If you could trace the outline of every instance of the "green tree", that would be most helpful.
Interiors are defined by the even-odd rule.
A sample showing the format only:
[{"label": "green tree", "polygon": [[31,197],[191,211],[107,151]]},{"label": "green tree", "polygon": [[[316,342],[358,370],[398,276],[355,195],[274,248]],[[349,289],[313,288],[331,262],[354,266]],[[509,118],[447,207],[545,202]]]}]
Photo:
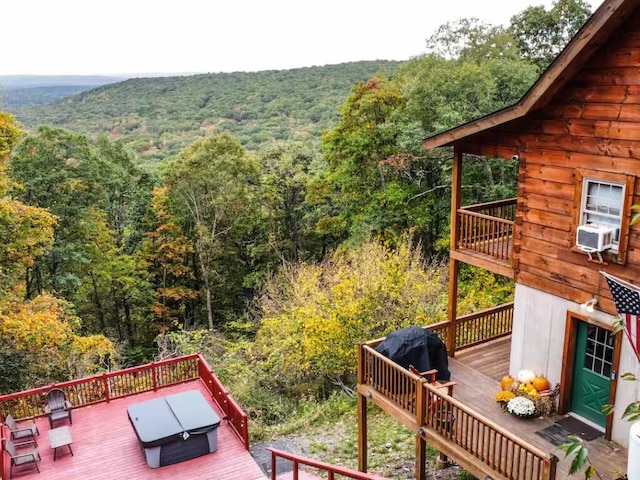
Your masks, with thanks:
[{"label": "green tree", "polygon": [[511,18],[510,29],[525,60],[535,65],[542,71],[548,67],[569,41],[591,16],[590,4],[584,0],[556,0],[549,11],[542,6],[531,6]]},{"label": "green tree", "polygon": [[288,262],[319,260],[322,252],[322,239],[315,229],[316,219],[311,205],[307,202],[308,186],[319,170],[325,166],[319,160],[316,153],[300,144],[276,143],[261,153],[262,173],[260,185],[261,220],[255,236],[256,240],[252,252],[255,277],[254,284],[259,285],[268,272],[278,271],[279,267]]},{"label": "green tree", "polygon": [[216,324],[212,298],[215,291],[218,295],[218,301],[223,303],[241,291],[244,275],[240,263],[246,251],[247,238],[242,235],[252,229],[257,219],[257,192],[259,181],[259,166],[255,159],[246,153],[240,144],[228,134],[220,134],[204,138],[186,149],[166,168],[166,184],[176,212],[194,243],[205,294],[207,317],[209,329],[213,330]]},{"label": "green tree", "polygon": [[12,174],[23,187],[16,189],[16,195],[28,205],[47,209],[58,218],[53,249],[49,255],[37,259],[33,267],[28,270],[27,295],[31,297],[45,290],[50,290],[68,298],[72,297],[81,282],[78,272],[79,267],[86,259],[86,253],[83,246],[86,239],[78,228],[90,205],[104,208],[107,198],[101,181],[105,175],[105,166],[95,154],[87,138],[83,135],[41,126],[36,135],[26,137],[14,153],[11,162]]}]

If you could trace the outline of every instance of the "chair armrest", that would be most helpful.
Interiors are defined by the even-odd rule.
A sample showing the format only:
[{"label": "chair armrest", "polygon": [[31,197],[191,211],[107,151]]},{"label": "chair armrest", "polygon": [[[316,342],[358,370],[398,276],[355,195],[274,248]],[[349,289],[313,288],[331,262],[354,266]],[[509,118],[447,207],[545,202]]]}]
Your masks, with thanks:
[{"label": "chair armrest", "polygon": [[14,444],[17,448],[24,447],[30,445],[36,445],[36,441],[32,439],[33,440],[27,440],[19,442],[14,442]]},{"label": "chair armrest", "polygon": [[48,404],[44,406],[44,412],[45,414],[49,414],[51,413],[51,409],[49,405]]},{"label": "chair armrest", "polygon": [[28,452],[25,452],[27,453],[13,455],[12,458],[18,458],[29,457],[33,458],[34,461],[39,459],[39,452],[36,450]]},{"label": "chair armrest", "polygon": [[64,408],[69,410],[73,408],[73,404],[67,400],[65,400],[64,404]]},{"label": "chair armrest", "polygon": [[453,387],[458,383],[454,381],[447,381],[449,382],[447,382],[443,383],[437,387],[440,388],[446,388],[447,390],[447,394],[450,396],[452,396],[453,391]]},{"label": "chair armrest", "polygon": [[32,431],[31,427],[27,428],[18,428],[14,430],[12,430],[12,433],[17,434],[15,433],[26,432],[30,432]]},{"label": "chair armrest", "polygon": [[436,369],[433,369],[422,372],[418,371],[413,365],[409,365],[409,371],[414,374],[418,375],[424,378],[429,378],[427,379],[431,382],[429,383],[435,383],[437,371]]}]

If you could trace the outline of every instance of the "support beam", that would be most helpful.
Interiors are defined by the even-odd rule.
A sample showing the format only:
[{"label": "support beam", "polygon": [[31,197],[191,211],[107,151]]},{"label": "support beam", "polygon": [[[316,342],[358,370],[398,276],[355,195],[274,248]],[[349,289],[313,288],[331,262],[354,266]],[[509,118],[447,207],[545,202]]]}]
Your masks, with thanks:
[{"label": "support beam", "polygon": [[419,435],[416,435],[416,448],[415,471],[415,476],[416,480],[426,480],[426,447],[427,443],[426,440]]},{"label": "support beam", "polygon": [[[454,154],[452,162],[452,186],[451,209],[451,217],[450,250],[453,251],[457,250],[459,238],[459,218],[457,212],[461,205],[461,187],[462,165],[462,152],[456,147],[454,150]],[[456,329],[457,309],[457,299],[459,264],[457,260],[450,258],[449,282],[448,303],[448,319],[450,323],[447,335],[447,350],[450,357],[455,356]]]},{"label": "support beam", "polygon": [[358,470],[367,473],[367,454],[368,456],[367,447],[367,405],[366,396],[359,392],[357,406],[358,404]]},{"label": "support beam", "polygon": [[358,398],[357,402],[358,414],[358,470],[367,473],[367,403],[365,393],[361,388],[365,381],[365,376],[364,343],[360,342],[358,346],[357,367],[357,381],[358,385],[357,392]]}]

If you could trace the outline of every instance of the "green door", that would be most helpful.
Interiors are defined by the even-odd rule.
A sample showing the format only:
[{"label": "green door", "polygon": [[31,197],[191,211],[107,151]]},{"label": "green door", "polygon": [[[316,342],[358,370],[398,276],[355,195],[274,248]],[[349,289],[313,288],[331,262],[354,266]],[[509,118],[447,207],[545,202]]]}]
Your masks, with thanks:
[{"label": "green door", "polygon": [[594,422],[599,425],[604,427],[606,423],[606,418],[601,409],[603,405],[610,403],[610,386],[612,375],[612,366],[615,338],[610,331],[585,322],[578,322],[578,327],[571,398],[571,410],[581,416]]}]

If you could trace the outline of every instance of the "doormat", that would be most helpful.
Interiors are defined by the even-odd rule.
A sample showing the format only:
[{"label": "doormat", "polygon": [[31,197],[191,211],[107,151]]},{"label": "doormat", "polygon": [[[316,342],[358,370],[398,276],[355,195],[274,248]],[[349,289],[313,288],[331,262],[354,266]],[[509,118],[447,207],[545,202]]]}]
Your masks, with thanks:
[{"label": "doormat", "polygon": [[555,446],[558,446],[568,442],[569,441],[567,437],[571,434],[561,426],[557,424],[553,424],[541,430],[534,432],[538,435]]},{"label": "doormat", "polygon": [[586,441],[591,441],[600,436],[604,433],[590,426],[571,416],[568,416],[557,421],[556,424],[562,427],[573,435],[577,436]]}]

